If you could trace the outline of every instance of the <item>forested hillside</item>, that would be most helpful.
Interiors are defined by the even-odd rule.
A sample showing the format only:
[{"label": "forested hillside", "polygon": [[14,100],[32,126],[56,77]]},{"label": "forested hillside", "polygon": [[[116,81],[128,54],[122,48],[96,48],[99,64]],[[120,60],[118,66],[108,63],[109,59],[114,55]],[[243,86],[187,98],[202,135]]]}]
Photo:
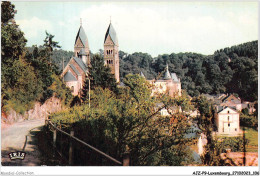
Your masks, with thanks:
[{"label": "forested hillside", "polygon": [[[223,93],[237,93],[243,100],[252,101],[257,100],[257,92],[258,78],[257,74],[258,66],[258,40],[218,50],[212,55],[205,55],[194,53],[180,53],[164,54],[153,58],[150,54],[138,52],[132,54],[128,54],[122,51],[119,52],[120,62],[120,73],[121,81],[127,74],[132,73],[134,74],[143,72],[147,79],[155,79],[159,72],[162,72],[167,64],[169,65],[169,71],[177,73],[178,77],[181,79],[182,89],[187,90],[188,94],[192,96],[196,96],[202,93],[214,94]],[[53,51],[53,63],[56,63],[60,70],[62,70],[62,57],[64,57],[65,62],[65,66],[73,54],[70,50],[70,52],[59,49]],[[102,49],[100,51],[100,52],[102,56]]]},{"label": "forested hillside", "polygon": [[148,54],[144,53],[138,53],[128,54],[121,51],[120,53],[120,72],[121,80],[129,73],[138,73],[143,72],[147,79],[154,79],[158,73],[163,71],[167,63],[169,66],[169,71],[177,73],[182,83],[182,89],[187,90],[188,94],[192,96],[196,96],[202,93],[214,94],[223,93],[236,93],[244,100],[253,101],[257,100],[257,92],[258,78],[257,74],[258,66],[258,41],[254,41],[239,45],[226,48],[217,51],[212,55],[205,56],[200,54],[192,53],[164,54],[157,57],[153,58]]}]

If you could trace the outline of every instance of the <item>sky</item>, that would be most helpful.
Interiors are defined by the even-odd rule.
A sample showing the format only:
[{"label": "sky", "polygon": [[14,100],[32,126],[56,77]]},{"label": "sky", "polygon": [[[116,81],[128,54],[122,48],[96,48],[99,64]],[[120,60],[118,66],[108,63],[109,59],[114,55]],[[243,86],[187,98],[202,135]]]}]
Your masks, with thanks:
[{"label": "sky", "polygon": [[38,45],[42,45],[45,37],[45,30],[54,35],[54,40],[59,42],[63,49],[69,51],[73,51],[76,35],[80,26],[80,18],[82,18],[82,25],[88,38],[89,45],[91,52],[95,53],[102,49],[106,31],[110,22],[110,18],[117,35],[119,44],[119,49],[130,54],[136,52],[140,52],[147,53],[155,57],[161,54],[166,54],[184,52],[193,52],[208,55],[219,49],[259,39],[258,38],[258,3],[245,1],[235,2],[211,2],[165,1],[161,2],[151,1],[134,2],[122,1],[110,2],[104,1],[92,2],[85,2],[81,1],[75,2],[27,2],[13,2],[17,11],[15,18],[17,23],[25,34],[27,41],[27,46]]}]

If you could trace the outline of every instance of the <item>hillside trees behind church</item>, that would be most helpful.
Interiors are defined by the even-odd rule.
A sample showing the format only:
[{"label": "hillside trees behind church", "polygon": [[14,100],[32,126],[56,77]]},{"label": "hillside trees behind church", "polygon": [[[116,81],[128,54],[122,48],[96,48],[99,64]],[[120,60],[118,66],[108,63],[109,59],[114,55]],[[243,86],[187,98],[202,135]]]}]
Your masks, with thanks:
[{"label": "hillside trees behind church", "polygon": [[90,78],[90,85],[91,89],[93,89],[97,87],[100,87],[104,89],[107,88],[112,91],[116,93],[118,91],[116,81],[113,74],[111,74],[110,68],[104,65],[104,58],[102,57],[98,54],[97,54],[92,57],[91,58],[91,63],[89,67],[88,66],[89,74],[86,78],[82,91],[82,101],[85,102],[88,100],[89,82],[88,78],[89,80]]},{"label": "hillside trees behind church", "polygon": [[147,79],[154,79],[158,73],[162,72],[166,65],[168,63],[170,72],[175,72],[181,80],[182,85],[182,89],[185,89],[189,95],[194,96],[204,93],[208,94],[231,93],[237,93],[242,100],[253,101],[257,101],[258,69],[258,41],[249,42],[216,51],[213,55],[205,55],[194,53],[179,53],[165,54],[152,58],[149,54],[143,53],[138,53],[128,54],[121,51],[119,52],[120,60],[120,77],[122,78],[129,73],[138,74],[142,71]]},{"label": "hillside trees behind church", "polygon": [[[65,96],[67,88],[63,86],[61,81],[55,76],[56,70],[50,62],[48,57],[50,54],[46,47],[41,50],[39,50],[36,46],[31,54],[25,47],[27,41],[24,36],[24,34],[14,20],[15,10],[15,6],[7,1],[1,2],[1,9],[2,11],[1,16],[2,20],[1,25],[1,39],[2,43],[1,58],[1,86],[2,92],[1,96],[2,104],[1,103],[2,110],[7,111],[11,108],[20,113],[23,113],[33,107],[35,101],[41,101],[42,103],[47,99],[54,94],[61,97],[65,100]],[[59,90],[55,88],[60,86]]]}]

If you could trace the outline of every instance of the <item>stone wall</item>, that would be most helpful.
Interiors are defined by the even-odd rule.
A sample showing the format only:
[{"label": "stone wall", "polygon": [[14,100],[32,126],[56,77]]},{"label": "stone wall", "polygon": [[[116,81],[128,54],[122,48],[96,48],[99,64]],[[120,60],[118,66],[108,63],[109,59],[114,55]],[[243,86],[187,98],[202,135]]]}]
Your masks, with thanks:
[{"label": "stone wall", "polygon": [[62,107],[62,105],[61,100],[55,97],[51,97],[50,99],[46,100],[46,102],[45,103],[41,105],[41,103],[37,102],[35,104],[33,109],[31,109],[23,114],[23,115],[18,113],[13,110],[10,110],[10,111],[6,113],[2,112],[2,118],[1,120],[2,124],[11,124],[17,122],[21,122],[21,121],[34,119],[47,118],[47,116],[51,113],[61,111]]}]

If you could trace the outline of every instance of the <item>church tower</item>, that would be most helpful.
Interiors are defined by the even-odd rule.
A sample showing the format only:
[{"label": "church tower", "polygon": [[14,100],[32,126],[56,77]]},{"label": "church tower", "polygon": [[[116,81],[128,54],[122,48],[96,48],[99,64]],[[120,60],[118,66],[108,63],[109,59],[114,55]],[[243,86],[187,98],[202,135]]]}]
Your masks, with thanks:
[{"label": "church tower", "polygon": [[105,65],[107,65],[110,67],[111,71],[111,73],[115,75],[115,78],[117,82],[120,82],[119,71],[119,53],[118,46],[119,48],[117,36],[115,31],[112,25],[111,20],[105,36],[104,43],[104,57]]},{"label": "church tower", "polygon": [[83,55],[86,57],[81,57],[86,66],[90,64],[90,55],[89,48],[88,39],[82,26],[82,22],[81,24],[76,37],[74,47],[74,51],[75,57],[79,57]]}]

